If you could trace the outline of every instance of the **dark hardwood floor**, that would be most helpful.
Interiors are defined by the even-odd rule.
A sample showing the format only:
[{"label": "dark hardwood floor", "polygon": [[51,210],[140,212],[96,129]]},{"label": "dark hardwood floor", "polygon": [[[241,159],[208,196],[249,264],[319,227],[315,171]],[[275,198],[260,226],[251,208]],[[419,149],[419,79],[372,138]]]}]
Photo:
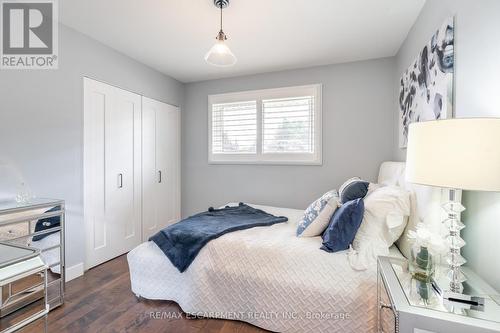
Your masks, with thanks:
[{"label": "dark hardwood floor", "polygon": [[[66,332],[70,333],[87,332],[145,332],[149,333],[164,332],[194,332],[227,333],[231,332],[244,333],[257,333],[266,331],[246,323],[234,321],[211,319],[188,319],[175,302],[163,301],[138,300],[131,291],[128,266],[125,254],[124,255],[87,271],[83,276],[67,283],[65,303],[63,306],[51,311],[48,317],[48,332],[53,333]],[[40,321],[21,331],[24,333],[41,332],[42,322]],[[160,318],[155,318],[155,313],[159,313]]]}]

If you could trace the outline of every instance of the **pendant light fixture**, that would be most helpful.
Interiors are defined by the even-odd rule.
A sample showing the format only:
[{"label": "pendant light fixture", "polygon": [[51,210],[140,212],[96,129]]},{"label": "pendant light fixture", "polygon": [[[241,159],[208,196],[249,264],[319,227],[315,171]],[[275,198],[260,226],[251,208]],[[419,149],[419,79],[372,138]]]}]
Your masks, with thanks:
[{"label": "pendant light fixture", "polygon": [[231,66],[235,64],[237,60],[235,56],[228,47],[225,42],[227,38],[222,28],[222,10],[229,5],[229,0],[214,0],[214,5],[218,8],[220,8],[220,30],[216,38],[216,42],[213,46],[207,53],[205,56],[205,61],[210,64],[215,66],[222,67],[227,67]]}]

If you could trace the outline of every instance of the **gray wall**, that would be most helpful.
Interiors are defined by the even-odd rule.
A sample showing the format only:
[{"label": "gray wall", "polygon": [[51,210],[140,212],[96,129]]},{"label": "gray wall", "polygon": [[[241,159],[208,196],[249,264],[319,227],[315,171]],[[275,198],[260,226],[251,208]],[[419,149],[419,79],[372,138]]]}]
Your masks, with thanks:
[{"label": "gray wall", "polygon": [[[397,148],[397,91],[399,76],[411,62],[419,50],[446,17],[457,14],[456,50],[457,54],[456,93],[456,117],[483,116],[500,116],[497,99],[500,88],[498,57],[500,53],[500,22],[497,18],[500,11],[500,0],[428,0],[423,10],[396,58],[385,59],[194,83],[185,86],[69,28],[60,26],[60,69],[53,71],[2,71],[0,75],[0,163],[10,165],[17,169],[36,195],[63,198],[68,202],[67,239],[69,243],[67,257],[69,266],[84,261],[84,241],[82,211],[82,151],[83,115],[82,76],[88,76],[182,107],[182,196],[183,216],[231,201],[241,201],[280,206],[303,208],[320,194],[339,185],[347,178],[355,175],[374,180],[380,163],[393,158],[404,160],[405,152]],[[207,161],[207,94],[308,84],[323,83],[323,166],[309,166],[209,165]],[[500,195],[487,193],[465,193],[464,201],[468,209],[464,216],[467,227],[464,233],[467,243],[465,254],[474,268],[500,291],[500,251],[497,245],[500,232]]]},{"label": "gray wall", "polygon": [[[182,212],[184,217],[211,206],[217,206],[233,201],[237,201],[304,209],[313,200],[331,188],[336,188],[349,177],[358,176],[371,180],[375,179],[381,162],[390,159],[392,154],[394,119],[393,112],[394,89],[393,84],[395,62],[393,58],[319,67],[187,84],[185,94],[185,106],[182,119]],[[310,84],[323,83],[323,166],[219,165],[209,165],[207,147],[207,95],[228,92]]]},{"label": "gray wall", "polygon": [[[456,15],[456,90],[455,117],[500,117],[498,98],[500,87],[500,18],[500,0],[427,0],[421,13],[396,57],[396,65],[395,92],[399,87],[399,77],[410,64],[423,46],[447,17]],[[469,265],[500,291],[500,249],[498,242],[500,235],[500,193],[479,193],[465,192],[463,201],[468,210],[462,216],[467,227],[463,232],[467,244],[464,249],[465,256],[469,261]],[[394,140],[394,155],[396,159],[405,160],[405,151],[397,147],[398,141]],[[397,110],[397,103],[395,99],[394,110]],[[469,161],[474,164],[479,161]]]},{"label": "gray wall", "polygon": [[180,105],[183,100],[183,84],[159,73],[71,29],[60,26],[59,57],[60,61],[58,70],[21,71],[15,70],[3,70],[0,74],[0,162],[11,165],[19,171],[36,196],[62,198],[67,201],[67,265],[70,266],[84,261],[85,254],[82,211],[83,199],[83,160],[83,76],[88,76],[171,104]]}]

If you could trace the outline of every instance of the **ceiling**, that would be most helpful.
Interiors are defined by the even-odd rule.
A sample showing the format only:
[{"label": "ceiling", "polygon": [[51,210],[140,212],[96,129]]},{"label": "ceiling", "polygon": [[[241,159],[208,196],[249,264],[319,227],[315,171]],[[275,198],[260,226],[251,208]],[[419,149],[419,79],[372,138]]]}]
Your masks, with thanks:
[{"label": "ceiling", "polygon": [[64,0],[59,2],[61,22],[155,69],[184,82],[189,82],[226,77],[384,57],[395,55],[422,8],[426,0],[231,0],[230,6],[224,10],[224,30],[228,36],[228,45],[239,60],[232,68],[219,68],[208,65],[204,60],[204,55],[213,44],[219,28],[219,12],[211,0]]}]

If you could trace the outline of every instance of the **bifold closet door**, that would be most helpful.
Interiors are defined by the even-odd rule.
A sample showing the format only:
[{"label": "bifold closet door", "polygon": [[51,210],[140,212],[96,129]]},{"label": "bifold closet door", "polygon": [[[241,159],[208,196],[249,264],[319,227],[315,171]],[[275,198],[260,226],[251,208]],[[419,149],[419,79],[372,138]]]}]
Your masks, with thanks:
[{"label": "bifold closet door", "polygon": [[86,268],[92,267],[129,251],[141,243],[141,96],[100,82],[85,78],[84,84],[84,215],[86,230]]},{"label": "bifold closet door", "polygon": [[180,108],[151,99],[142,97],[142,130],[143,138],[142,142],[143,162],[142,166],[143,172],[143,194],[142,198],[143,206],[143,237],[144,241],[166,226],[178,221],[180,216]]}]

